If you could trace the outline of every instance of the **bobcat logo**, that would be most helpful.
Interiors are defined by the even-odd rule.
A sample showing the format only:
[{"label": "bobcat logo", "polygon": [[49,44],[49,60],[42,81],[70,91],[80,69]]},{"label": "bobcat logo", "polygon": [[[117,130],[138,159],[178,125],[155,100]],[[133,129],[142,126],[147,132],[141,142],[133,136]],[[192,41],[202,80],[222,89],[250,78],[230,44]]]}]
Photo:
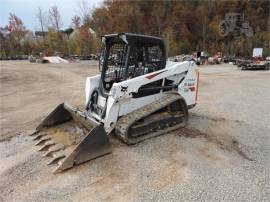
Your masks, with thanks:
[{"label": "bobcat logo", "polygon": [[121,92],[127,92],[128,86],[121,86]]}]

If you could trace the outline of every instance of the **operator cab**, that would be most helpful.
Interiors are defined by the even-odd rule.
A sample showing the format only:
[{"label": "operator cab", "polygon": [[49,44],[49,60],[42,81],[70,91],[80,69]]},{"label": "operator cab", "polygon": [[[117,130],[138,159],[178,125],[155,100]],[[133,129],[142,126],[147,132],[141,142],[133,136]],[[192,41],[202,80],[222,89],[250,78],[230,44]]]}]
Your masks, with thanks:
[{"label": "operator cab", "polygon": [[101,53],[100,59],[101,77],[100,89],[102,94],[105,95],[109,92],[113,84],[136,77],[160,70],[165,68],[166,62],[166,58],[165,47],[161,38],[143,35],[127,33],[121,33],[117,34],[106,35],[102,36],[102,43],[103,47]]}]

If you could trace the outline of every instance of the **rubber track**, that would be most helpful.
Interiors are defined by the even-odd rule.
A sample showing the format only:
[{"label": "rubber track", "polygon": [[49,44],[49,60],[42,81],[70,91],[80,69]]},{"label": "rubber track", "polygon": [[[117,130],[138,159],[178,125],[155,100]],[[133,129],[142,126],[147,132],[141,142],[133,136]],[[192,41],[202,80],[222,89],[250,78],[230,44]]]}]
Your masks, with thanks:
[{"label": "rubber track", "polygon": [[146,135],[138,136],[140,137],[129,138],[127,135],[128,130],[133,123],[141,119],[142,118],[147,116],[167,106],[177,100],[182,99],[183,99],[179,94],[175,94],[171,93],[163,97],[159,100],[145,106],[128,114],[121,117],[118,121],[115,128],[115,132],[116,136],[126,143],[129,144],[135,144],[144,140],[147,139],[164,134],[165,133],[179,128],[184,126],[186,123],[187,117],[187,113],[186,116],[183,122],[171,127],[153,132]]}]

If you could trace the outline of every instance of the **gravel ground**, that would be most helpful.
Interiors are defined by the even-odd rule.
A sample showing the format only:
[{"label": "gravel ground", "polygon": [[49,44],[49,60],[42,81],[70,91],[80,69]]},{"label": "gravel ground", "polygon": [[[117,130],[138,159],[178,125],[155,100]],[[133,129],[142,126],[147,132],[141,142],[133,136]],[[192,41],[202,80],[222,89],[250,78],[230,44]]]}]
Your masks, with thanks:
[{"label": "gravel ground", "polygon": [[46,161],[33,145],[27,133],[37,125],[42,117],[48,113],[59,103],[65,101],[80,106],[84,105],[84,82],[86,76],[98,74],[97,64],[93,62],[62,64],[30,64],[26,61],[1,62],[0,91],[0,201],[185,201],[270,201],[270,142],[269,138],[270,130],[270,71],[242,71],[231,65],[205,66],[200,66],[200,84],[198,104],[190,113],[189,125],[185,128],[141,143],[133,146],[127,146],[114,138],[110,138],[113,145],[113,153],[104,157],[91,161],[59,174],[51,174],[52,167],[46,166]]}]

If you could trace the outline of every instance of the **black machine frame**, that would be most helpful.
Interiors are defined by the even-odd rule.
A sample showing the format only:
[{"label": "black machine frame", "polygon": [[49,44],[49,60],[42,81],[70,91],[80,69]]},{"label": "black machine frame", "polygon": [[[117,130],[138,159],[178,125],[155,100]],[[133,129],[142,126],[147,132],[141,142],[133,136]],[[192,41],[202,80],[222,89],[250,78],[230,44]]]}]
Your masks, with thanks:
[{"label": "black machine frame", "polygon": [[103,60],[101,73],[100,92],[103,96],[107,97],[109,91],[113,84],[113,83],[122,81],[139,76],[152,72],[160,70],[165,68],[166,62],[166,55],[165,46],[161,38],[144,35],[128,33],[121,33],[117,34],[107,35],[102,36],[102,41],[104,46],[103,53],[101,60]]}]

